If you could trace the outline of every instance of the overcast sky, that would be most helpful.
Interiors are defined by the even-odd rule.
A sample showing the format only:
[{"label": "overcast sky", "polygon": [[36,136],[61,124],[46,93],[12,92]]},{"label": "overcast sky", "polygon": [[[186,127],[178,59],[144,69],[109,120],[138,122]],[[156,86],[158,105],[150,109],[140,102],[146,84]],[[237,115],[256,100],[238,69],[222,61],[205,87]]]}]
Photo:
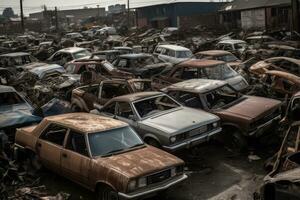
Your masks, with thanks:
[{"label": "overcast sky", "polygon": [[[108,5],[115,4],[123,4],[127,2],[127,0],[23,0],[24,13],[27,15],[30,13],[37,12],[41,10],[42,5],[46,5],[49,9],[53,9],[55,5],[56,6],[60,9],[70,9],[81,8],[85,6],[90,7],[96,7],[98,3],[101,7],[105,6],[106,8]],[[0,13],[2,14],[3,9],[6,7],[11,7],[13,8],[15,13],[19,13],[20,9],[19,5],[20,1],[18,0],[0,0]],[[142,0],[140,1],[144,1],[146,0]]]},{"label": "overcast sky", "polygon": [[[100,5],[100,7],[107,7],[108,5],[121,4],[126,4],[128,0],[23,0],[24,13],[27,15],[30,13],[38,12],[42,10],[42,6],[45,5],[50,9],[54,9],[56,5],[60,10],[65,9],[71,9],[82,8],[86,6],[89,7],[97,7],[97,5]],[[207,2],[214,1],[218,1],[216,2],[225,1],[231,1],[229,0],[130,0],[130,7],[134,7],[157,4],[162,3],[173,3],[177,1],[183,2],[184,1],[188,2],[197,1],[197,2],[202,1],[209,1]],[[7,7],[12,7],[15,13],[19,14],[20,12],[20,0],[0,0],[0,13],[2,14],[3,9]]]}]

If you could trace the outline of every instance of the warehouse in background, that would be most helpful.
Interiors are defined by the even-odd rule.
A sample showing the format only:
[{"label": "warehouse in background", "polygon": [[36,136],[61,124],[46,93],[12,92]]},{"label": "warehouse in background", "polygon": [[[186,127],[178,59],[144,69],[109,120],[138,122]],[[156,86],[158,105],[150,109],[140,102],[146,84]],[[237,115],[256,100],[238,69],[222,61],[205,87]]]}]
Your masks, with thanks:
[{"label": "warehouse in background", "polygon": [[207,0],[208,1],[198,0],[172,0],[174,1],[167,0],[163,0],[153,5],[151,2],[143,4],[139,6],[135,6],[137,19],[137,27],[144,27],[146,26],[156,28],[161,28],[170,26],[175,27],[183,27],[187,26],[189,27],[198,25],[209,26],[215,26],[218,24],[218,20],[217,11],[225,4],[224,2]]},{"label": "warehouse in background", "polygon": [[272,30],[283,29],[290,30],[292,27],[292,11],[291,0],[237,0],[233,0],[235,1],[225,4],[220,10],[220,24],[222,24],[229,30],[233,28],[235,29],[254,30]]}]

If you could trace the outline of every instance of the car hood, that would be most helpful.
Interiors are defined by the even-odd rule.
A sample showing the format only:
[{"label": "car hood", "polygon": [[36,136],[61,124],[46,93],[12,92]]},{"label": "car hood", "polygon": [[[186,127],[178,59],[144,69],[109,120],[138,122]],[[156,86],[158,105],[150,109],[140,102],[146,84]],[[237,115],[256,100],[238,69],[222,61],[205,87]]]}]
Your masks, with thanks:
[{"label": "car hood", "polygon": [[182,160],[168,153],[154,147],[146,145],[146,147],[131,151],[126,152],[108,157],[100,157],[95,160],[100,165],[104,166],[109,169],[115,170],[129,178],[139,177],[169,168],[172,166],[181,165],[185,163]]},{"label": "car hood", "polygon": [[213,123],[211,122],[216,121],[219,119],[217,116],[211,114],[204,111],[194,109],[185,107],[181,107],[179,108],[164,112],[153,116],[146,119],[141,122],[144,125],[157,129],[166,133],[168,133],[171,135],[188,131],[209,123]]},{"label": "car hood", "polygon": [[32,109],[26,104],[18,104],[20,105],[9,106],[5,106],[5,108],[1,107],[0,110],[0,129],[6,127],[16,126],[20,126],[24,124],[36,123],[41,121],[41,118],[32,114]]},{"label": "car hood", "polygon": [[34,62],[32,63],[27,64],[20,66],[16,67],[18,68],[22,68],[24,70],[29,70],[33,69],[37,67],[40,67],[48,64],[40,62]]},{"label": "car hood", "polygon": [[221,111],[223,114],[235,116],[240,116],[244,118],[246,118],[250,120],[257,119],[274,110],[280,106],[281,102],[277,100],[260,97],[252,96],[245,96],[245,98],[238,103],[226,109]]}]

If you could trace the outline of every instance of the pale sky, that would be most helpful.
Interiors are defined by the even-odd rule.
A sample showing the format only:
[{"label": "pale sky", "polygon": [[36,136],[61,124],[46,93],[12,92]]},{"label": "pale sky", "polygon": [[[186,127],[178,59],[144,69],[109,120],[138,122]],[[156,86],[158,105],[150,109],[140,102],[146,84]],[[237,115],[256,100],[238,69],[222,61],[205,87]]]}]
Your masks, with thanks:
[{"label": "pale sky", "polygon": [[[100,5],[100,7],[107,7],[108,5],[117,4],[123,4],[127,2],[127,0],[23,0],[24,13],[27,15],[30,13],[37,12],[42,10],[42,5],[46,5],[49,9],[54,9],[54,6],[57,6],[59,10],[60,9],[68,9],[83,8],[84,6],[91,7],[97,7],[97,5]],[[19,14],[20,13],[19,0],[0,0],[0,13],[2,14],[3,9],[6,7],[12,7],[15,13]]]},{"label": "pale sky", "polygon": [[[42,10],[42,5],[46,5],[48,9],[53,9],[56,5],[60,10],[65,9],[70,9],[83,8],[84,6],[96,8],[98,4],[101,7],[107,7],[108,5],[121,4],[126,4],[128,0],[23,0],[24,15],[28,15],[30,13],[38,12]],[[208,2],[215,1],[213,2],[227,1],[231,0],[130,0],[130,8],[134,7],[157,4],[161,3],[165,3],[184,2]],[[20,13],[20,8],[19,6],[20,0],[0,0],[0,14],[2,14],[3,9],[7,7],[12,7],[15,13],[18,14]]]}]

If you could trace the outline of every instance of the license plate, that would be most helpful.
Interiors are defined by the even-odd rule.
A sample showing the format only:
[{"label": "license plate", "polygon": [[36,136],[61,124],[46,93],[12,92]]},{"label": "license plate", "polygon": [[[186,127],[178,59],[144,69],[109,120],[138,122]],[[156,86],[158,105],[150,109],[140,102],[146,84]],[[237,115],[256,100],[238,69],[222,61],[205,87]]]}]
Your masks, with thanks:
[{"label": "license plate", "polygon": [[192,137],[203,133],[207,131],[207,126],[205,126],[207,125],[203,126],[199,128],[195,129],[191,131],[190,130],[189,136]]}]

